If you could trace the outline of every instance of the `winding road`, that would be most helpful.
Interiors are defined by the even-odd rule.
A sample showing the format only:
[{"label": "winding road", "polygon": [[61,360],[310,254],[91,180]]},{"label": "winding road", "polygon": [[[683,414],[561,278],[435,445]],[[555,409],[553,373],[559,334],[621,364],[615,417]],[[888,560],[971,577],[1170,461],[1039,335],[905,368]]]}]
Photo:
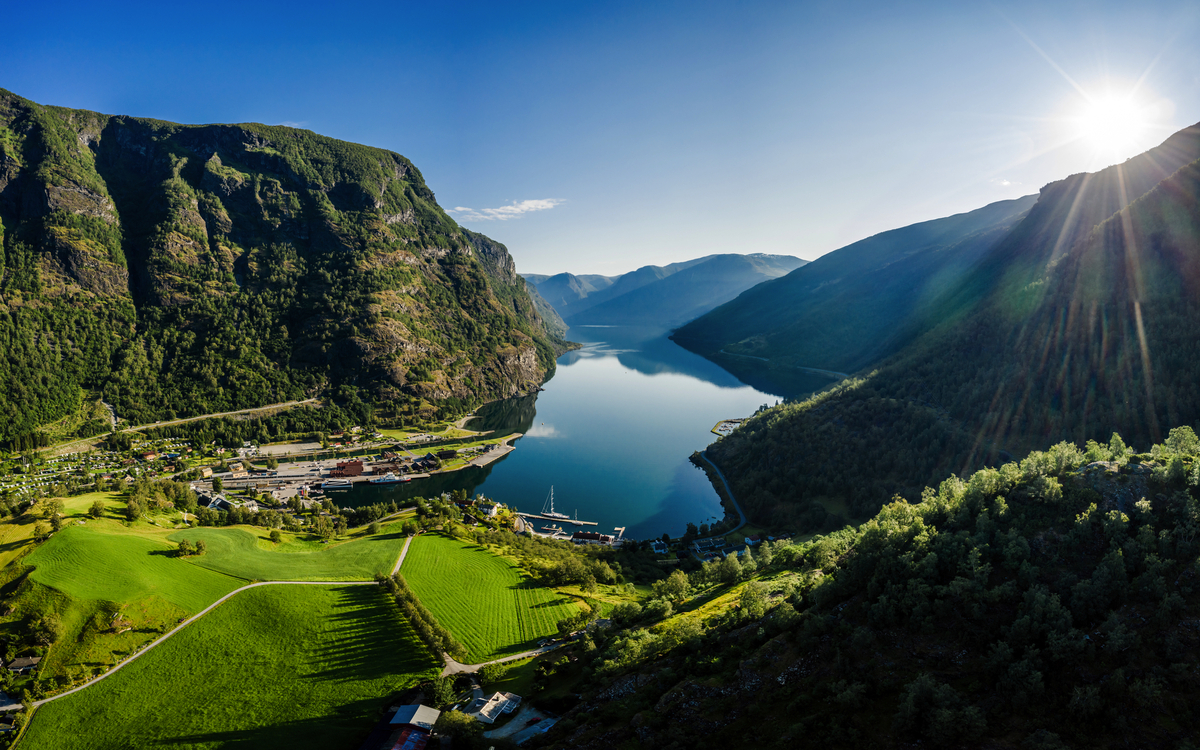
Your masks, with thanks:
[{"label": "winding road", "polygon": [[[83,690],[111,676],[129,664],[140,658],[185,628],[198,620],[232,597],[250,589],[271,585],[302,585],[345,586],[378,585],[375,580],[369,581],[265,581],[252,583],[229,592],[201,611],[181,622],[174,628],[127,658],[113,666],[110,670],[70,690],[47,698],[32,702],[30,705],[35,708]],[[447,654],[442,654],[446,664],[443,675],[463,673],[471,675],[486,665],[517,660],[544,653],[558,647],[562,644],[554,644],[534,650],[475,665],[464,665],[454,660]],[[393,576],[397,573],[404,561],[413,537],[408,536],[392,571]],[[15,705],[13,710],[19,710],[21,706]]]},{"label": "winding road", "polygon": [[[258,587],[270,585],[378,585],[375,580],[370,581],[264,581],[249,584],[231,591],[201,611],[183,621],[174,628],[124,660],[118,663],[106,672],[79,686],[59,694],[31,703],[34,708],[80,691],[109,677],[153,649],[237,594]],[[409,536],[406,540],[392,571],[393,576],[398,571],[404,560],[413,537]],[[394,516],[412,509],[411,508],[399,510]]]},{"label": "winding road", "polygon": [[32,707],[37,707],[80,691],[109,677],[150,651],[230,598],[246,590],[262,586],[275,585],[377,585],[375,581],[270,581],[248,584],[227,594],[200,612],[187,619],[168,632],[145,647],[117,664],[108,671],[77,687],[54,696],[33,702]]},{"label": "winding road", "polygon": [[[723,537],[728,534],[733,533],[739,530],[747,524],[747,518],[742,508],[736,499],[729,483],[721,470],[707,455],[707,451],[702,451],[700,455],[716,472],[724,485],[730,500],[739,516],[740,522],[738,525],[729,531],[723,533],[719,536]],[[708,538],[718,538],[714,536]]]}]

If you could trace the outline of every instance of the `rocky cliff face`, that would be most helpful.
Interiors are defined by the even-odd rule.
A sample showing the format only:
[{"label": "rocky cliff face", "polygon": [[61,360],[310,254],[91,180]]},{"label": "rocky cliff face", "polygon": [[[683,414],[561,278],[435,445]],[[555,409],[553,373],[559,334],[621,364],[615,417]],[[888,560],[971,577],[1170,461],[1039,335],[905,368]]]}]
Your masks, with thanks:
[{"label": "rocky cliff face", "polygon": [[[15,398],[18,381],[44,381],[40,395],[24,390],[24,404],[0,404],[3,414],[30,413],[0,435],[19,434],[63,413],[85,388],[101,391],[122,415],[136,421],[249,406],[347,386],[373,399],[400,402],[402,410],[421,411],[510,395],[541,381],[553,366],[554,347],[505,246],[459,227],[440,208],[416,167],[399,154],[329,139],[303,130],[250,124],[191,126],[41,106],[0,90],[0,235],[4,275],[0,288],[0,334],[16,353],[0,374],[5,398]],[[91,341],[82,346],[79,319],[86,313]]]}]

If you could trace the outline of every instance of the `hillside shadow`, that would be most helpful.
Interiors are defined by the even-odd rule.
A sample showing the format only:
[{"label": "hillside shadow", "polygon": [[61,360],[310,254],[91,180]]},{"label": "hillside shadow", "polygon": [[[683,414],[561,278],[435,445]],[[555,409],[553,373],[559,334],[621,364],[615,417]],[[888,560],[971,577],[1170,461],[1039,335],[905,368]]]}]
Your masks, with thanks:
[{"label": "hillside shadow", "polygon": [[334,632],[328,642],[310,649],[311,661],[324,666],[304,677],[313,680],[368,680],[403,672],[419,672],[437,666],[438,662],[414,633],[395,605],[381,588],[374,586],[343,586],[336,589],[338,599],[330,619],[335,623]]}]

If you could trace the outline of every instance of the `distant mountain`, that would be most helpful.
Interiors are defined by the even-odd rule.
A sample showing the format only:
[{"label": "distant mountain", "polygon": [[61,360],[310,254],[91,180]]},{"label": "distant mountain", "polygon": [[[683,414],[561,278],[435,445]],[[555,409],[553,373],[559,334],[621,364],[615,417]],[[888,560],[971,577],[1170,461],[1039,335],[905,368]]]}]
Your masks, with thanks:
[{"label": "distant mountain", "polygon": [[650,278],[658,269],[650,267],[622,276],[611,288],[628,288],[623,293],[570,316],[570,324],[629,325],[649,322],[667,329],[681,325],[732,299],[746,290],[779,277],[804,265],[806,261],[790,256],[756,254],[752,255],[724,254],[709,257],[662,277]]},{"label": "distant mountain", "polygon": [[971,212],[888,231],[827,254],[781,278],[751,288],[736,299],[678,329],[672,338],[683,347],[714,359],[736,371],[800,367],[851,372],[893,352],[922,329],[935,301],[965,277],[1036,203],[1036,194],[1018,199],[999,202]]},{"label": "distant mountain", "polygon": [[534,285],[543,299],[548,303],[563,317],[590,306],[605,298],[595,299],[595,295],[611,286],[618,277],[608,277],[597,275],[584,275],[578,276],[568,273],[561,273],[553,276],[537,275],[525,275],[526,280]]},{"label": "distant mountain", "polygon": [[748,255],[724,254],[708,256],[663,266],[646,266],[616,277],[559,274],[554,276],[526,276],[527,281],[535,284],[540,294],[572,325],[632,325],[667,330],[706,312],[756,284],[781,276],[807,262],[791,256],[758,254]]}]

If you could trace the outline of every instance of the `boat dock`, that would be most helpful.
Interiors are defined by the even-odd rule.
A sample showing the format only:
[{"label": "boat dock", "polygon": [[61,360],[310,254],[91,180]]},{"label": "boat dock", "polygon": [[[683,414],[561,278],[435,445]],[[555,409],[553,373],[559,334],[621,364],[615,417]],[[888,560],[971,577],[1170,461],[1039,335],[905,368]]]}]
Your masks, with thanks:
[{"label": "boat dock", "polygon": [[532,519],[543,520],[563,524],[568,524],[584,526],[597,526],[599,522],[578,520],[567,518],[550,517],[532,513],[518,512],[518,515],[528,519]]}]

